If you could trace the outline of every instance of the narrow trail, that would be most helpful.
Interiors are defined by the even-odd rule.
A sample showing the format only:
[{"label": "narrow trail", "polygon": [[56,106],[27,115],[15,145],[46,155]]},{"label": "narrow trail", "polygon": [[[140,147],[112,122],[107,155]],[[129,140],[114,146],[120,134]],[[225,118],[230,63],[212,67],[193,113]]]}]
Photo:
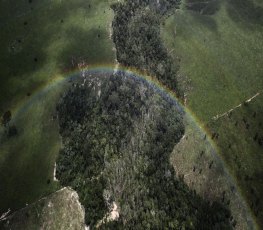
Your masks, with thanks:
[{"label": "narrow trail", "polygon": [[250,98],[248,99],[243,103],[241,103],[238,105],[225,112],[221,114],[218,114],[212,117],[214,118],[211,118],[215,121],[216,121],[221,118],[227,116],[232,112],[241,107],[243,106],[241,105],[245,105],[250,103],[263,93],[263,90],[258,92]]}]

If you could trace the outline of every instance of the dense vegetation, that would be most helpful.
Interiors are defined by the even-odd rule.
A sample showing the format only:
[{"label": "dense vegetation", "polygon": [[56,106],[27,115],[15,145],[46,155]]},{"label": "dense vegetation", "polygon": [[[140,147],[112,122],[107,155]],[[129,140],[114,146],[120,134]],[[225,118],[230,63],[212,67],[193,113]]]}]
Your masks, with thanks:
[{"label": "dense vegetation", "polygon": [[113,28],[113,40],[116,46],[118,60],[122,65],[135,67],[156,77],[161,82],[178,93],[180,93],[176,83],[176,77],[175,77],[178,67],[172,64],[172,60],[168,56],[166,49],[162,44],[160,36],[160,24],[164,15],[167,15],[170,10],[179,6],[179,1],[175,0],[176,1],[160,1],[158,5],[152,1],[145,1],[141,0],[135,1],[129,0],[124,3],[117,3],[111,6],[115,13],[114,20],[112,24]]},{"label": "dense vegetation", "polygon": [[120,213],[119,220],[99,225],[103,229],[177,229],[181,228],[194,229],[226,229],[230,228],[229,222],[230,212],[218,203],[211,204],[203,200],[186,186],[182,180],[176,179],[174,170],[169,161],[171,151],[182,135],[184,131],[181,114],[174,103],[161,95],[147,83],[139,81],[133,76],[118,72],[118,76],[114,75],[107,77],[100,76],[87,79],[82,83],[75,83],[61,99],[57,107],[63,144],[57,163],[57,173],[62,185],[71,185],[78,193],[86,211],[86,223],[92,227],[99,223],[107,213],[113,202],[117,202]]},{"label": "dense vegetation", "polygon": [[[181,228],[192,229],[230,229],[230,211],[217,202],[205,201],[185,185],[182,179],[176,178],[174,169],[169,160],[173,148],[182,136],[184,131],[182,120],[182,115],[178,110],[177,105],[151,87],[148,83],[139,81],[135,77],[122,72],[108,76],[94,76],[81,82],[75,83],[61,99],[57,107],[59,121],[63,144],[57,163],[57,173],[62,185],[70,185],[79,193],[81,202],[84,206],[86,211],[86,223],[92,227],[96,226],[105,229],[177,229]],[[178,6],[178,1],[162,1],[154,3],[150,1],[128,1],[124,3],[117,3],[112,6],[115,13],[113,24],[113,38],[116,45],[117,58],[120,63],[129,67],[135,67],[156,77],[167,86],[179,92],[175,79],[177,68],[172,67],[172,62],[161,42],[159,26],[164,15],[173,8]],[[120,214],[118,220],[101,222],[112,207],[113,202],[117,203]]]}]

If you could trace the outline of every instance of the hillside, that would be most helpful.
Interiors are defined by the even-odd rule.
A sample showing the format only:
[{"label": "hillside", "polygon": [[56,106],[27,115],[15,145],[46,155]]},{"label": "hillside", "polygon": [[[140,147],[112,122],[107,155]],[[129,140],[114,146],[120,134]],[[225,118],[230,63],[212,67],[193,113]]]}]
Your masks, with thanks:
[{"label": "hillside", "polygon": [[195,1],[187,0],[182,2],[180,9],[165,21],[162,27],[162,37],[164,44],[174,60],[174,65],[177,66],[180,59],[180,69],[178,73],[178,83],[185,93],[184,101],[191,112],[196,115],[203,125],[207,128],[225,163],[236,180],[256,219],[262,225],[263,216],[261,197],[263,192],[262,173],[263,155],[262,142],[263,94],[262,61],[263,45],[262,41],[263,31],[262,16],[263,8],[262,1],[243,0],[219,1]]},{"label": "hillside", "polygon": [[[184,131],[182,120],[182,115],[175,103],[166,96],[159,93],[147,83],[137,79],[133,76],[124,72],[118,72],[109,76],[89,76],[75,83],[61,99],[57,107],[63,145],[57,161],[57,176],[63,186],[72,186],[78,193],[80,197],[80,202],[84,205],[86,213],[85,220],[87,225],[92,228],[96,226],[102,229],[159,229],[165,227],[172,229],[184,228],[199,229],[209,229],[214,228],[231,229],[229,210],[217,202],[210,203],[204,200],[184,184],[183,180],[176,178],[174,169],[170,162],[170,154],[174,146],[182,136]],[[114,203],[117,207],[120,216],[112,222],[104,221],[100,222],[111,209]]]},{"label": "hillside", "polygon": [[0,229],[19,230],[31,230],[44,229],[48,230],[65,229],[74,229],[83,230],[85,229],[84,218],[84,212],[83,208],[79,202],[78,194],[70,188],[66,187],[29,205],[24,208],[1,220],[0,225]]},{"label": "hillside", "polygon": [[262,126],[263,108],[262,67],[263,4],[258,0],[122,0],[83,0],[21,1],[11,0],[0,2],[0,43],[0,166],[0,228],[10,229],[84,229],[127,229],[255,229],[262,226],[262,151],[263,139]]},{"label": "hillside", "polygon": [[[61,0],[44,1],[40,0],[24,1],[12,0],[8,1],[0,1],[0,27],[1,31],[0,42],[0,112],[1,116],[0,137],[0,179],[1,183],[0,196],[0,213],[6,212],[9,208],[14,211],[30,203],[59,189],[59,184],[53,181],[54,164],[61,144],[56,117],[55,106],[64,88],[63,80],[68,78],[73,70],[77,69],[79,63],[90,65],[97,63],[110,63],[114,65],[115,53],[113,49],[114,45],[110,37],[110,28],[113,15],[110,5],[113,1],[91,0],[92,1],[80,0],[69,1]],[[6,135],[6,129],[2,124],[2,118],[7,111],[11,111],[10,127],[16,127],[16,135]]]}]

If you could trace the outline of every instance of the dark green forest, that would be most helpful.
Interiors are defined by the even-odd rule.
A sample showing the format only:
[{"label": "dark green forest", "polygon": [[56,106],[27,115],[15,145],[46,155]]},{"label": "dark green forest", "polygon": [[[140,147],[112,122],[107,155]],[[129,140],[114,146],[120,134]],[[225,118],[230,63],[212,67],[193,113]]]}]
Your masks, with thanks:
[{"label": "dark green forest", "polygon": [[77,81],[61,99],[57,108],[63,145],[57,161],[57,174],[62,185],[73,187],[78,193],[86,212],[86,224],[93,227],[106,215],[113,201],[119,205],[120,215],[118,221],[109,222],[101,225],[101,229],[177,229],[181,228],[190,229],[230,229],[229,219],[231,215],[229,211],[220,204],[205,201],[185,185],[182,179],[176,178],[175,171],[169,160],[170,154],[174,146],[182,136],[184,132],[181,112],[178,111],[177,105],[159,93],[147,83],[120,72],[118,74],[109,76],[95,76],[82,83]]},{"label": "dark green forest", "polygon": [[160,23],[162,23],[171,10],[179,7],[180,1],[174,0],[176,1],[160,1],[160,4],[153,4],[152,1],[142,1],[144,0],[133,1],[129,0],[124,3],[117,3],[112,5],[115,15],[112,25],[113,27],[113,40],[116,46],[118,62],[128,67],[135,67],[150,74],[151,76],[155,76],[159,81],[171,89],[179,95],[181,94],[180,90],[177,86],[176,75],[179,65],[179,62],[177,68],[169,56],[165,47],[163,46],[160,35]]},{"label": "dark green forest", "polygon": [[[96,226],[102,229],[231,229],[230,219],[231,215],[230,211],[220,203],[206,201],[187,187],[182,178],[177,178],[174,168],[170,163],[170,155],[174,146],[184,134],[183,115],[176,104],[148,83],[140,80],[130,74],[119,71],[110,75],[102,73],[82,80],[75,81],[61,99],[57,106],[58,117],[63,144],[57,162],[57,176],[63,186],[70,186],[77,191],[80,197],[80,202],[84,205],[86,214],[85,218],[86,224],[92,228]],[[116,46],[118,62],[127,67],[135,67],[150,74],[180,95],[180,90],[177,86],[176,77],[177,71],[161,41],[160,34],[160,24],[165,16],[173,9],[178,7],[180,1],[160,1],[159,5],[150,1],[128,1],[124,3],[119,3],[112,5],[115,15],[113,23],[113,39]],[[119,220],[100,222],[108,214],[113,202],[117,203],[120,213]]]}]

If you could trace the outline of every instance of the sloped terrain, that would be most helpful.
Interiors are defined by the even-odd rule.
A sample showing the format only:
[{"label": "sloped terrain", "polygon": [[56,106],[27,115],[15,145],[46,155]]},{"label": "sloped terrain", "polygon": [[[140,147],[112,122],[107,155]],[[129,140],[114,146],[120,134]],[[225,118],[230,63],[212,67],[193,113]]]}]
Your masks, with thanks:
[{"label": "sloped terrain", "polygon": [[[208,129],[224,160],[226,165],[234,176],[253,213],[262,227],[263,205],[261,199],[263,191],[262,174],[263,155],[262,140],[263,97],[262,58],[263,48],[262,38],[263,34],[262,19],[262,1],[243,0],[237,1],[233,0],[229,1],[218,1],[219,5],[218,9],[213,15],[205,15],[187,8],[189,2],[204,2],[202,1],[183,1],[180,9],[172,16],[167,19],[161,33],[165,45],[174,59],[174,65],[178,66],[178,58],[180,62],[180,67],[178,80],[180,87],[184,89],[186,105]],[[206,1],[211,3],[216,1]]]},{"label": "sloped terrain", "polygon": [[[97,64],[114,63],[115,55],[109,29],[113,18],[113,12],[109,6],[114,1],[102,0],[75,0],[71,1],[61,0],[44,1],[38,0],[20,0],[11,0],[9,1],[0,1],[0,27],[1,31],[0,42],[0,114],[1,118],[9,111],[11,115],[11,120],[8,126],[4,127],[1,119],[0,134],[0,213],[6,212],[9,208],[14,211],[25,206],[26,203],[32,203],[40,197],[49,194],[59,188],[58,182],[53,183],[53,175],[55,160],[61,144],[57,125],[55,119],[55,105],[63,88],[57,85],[69,76],[72,70],[77,69],[79,63],[87,65]],[[14,135],[6,135],[9,131],[9,125]]]},{"label": "sloped terrain", "polygon": [[[102,229],[158,229],[166,227],[170,229],[186,228],[197,229],[209,229],[213,228],[232,229],[229,220],[231,215],[228,209],[216,201],[211,203],[204,200],[186,186],[184,182],[175,177],[174,167],[170,164],[170,155],[174,146],[182,136],[184,131],[182,120],[182,115],[176,103],[145,82],[128,73],[118,72],[109,76],[89,76],[79,82],[76,82],[62,98],[57,107],[61,134],[63,143],[57,162],[57,175],[62,185],[72,186],[80,196],[80,201],[84,205],[86,213],[86,224],[92,227],[98,226]],[[113,201],[118,206],[119,217],[113,222],[100,222],[110,210]]]},{"label": "sloped terrain", "polygon": [[34,230],[43,229],[48,230],[69,229],[85,230],[84,217],[85,213],[83,208],[79,202],[78,194],[70,188],[66,187],[54,193],[35,202],[5,218],[5,219],[0,221],[0,228],[4,230]]},{"label": "sloped terrain", "polygon": [[[209,229],[254,228],[245,203],[225,169],[229,167],[249,201],[249,205],[260,222],[262,214],[262,176],[262,137],[261,72],[261,20],[262,4],[256,0],[252,1],[186,0],[182,1],[164,0],[157,1],[143,0],[118,1],[110,7],[111,1],[71,1],[57,0],[46,2],[36,0],[17,2],[13,0],[0,2],[0,27],[5,35],[0,38],[1,43],[0,110],[2,117],[2,126],[0,130],[0,211],[14,210],[34,201],[44,195],[59,189],[60,185],[74,187],[86,212],[85,217],[81,206],[75,206],[76,192],[70,204],[68,193],[61,197],[51,195],[52,201],[46,204],[50,197],[33,204],[11,215],[4,223],[5,227],[11,226],[16,229],[38,228],[63,229],[82,228],[85,222],[90,228],[111,229]],[[172,90],[207,126],[227,165],[217,160],[208,135],[195,130],[197,124],[190,123],[188,117],[169,94]],[[75,79],[65,79],[70,71],[94,64],[102,66],[109,62],[115,71],[101,71],[93,75],[85,71]],[[120,64],[121,69],[136,68],[144,75],[150,74],[155,83],[148,82],[130,72],[116,70]],[[63,224],[60,220],[70,214],[70,208],[76,208],[81,214],[73,213],[76,222],[69,217]],[[54,161],[58,182],[53,180]],[[257,100],[248,101],[256,92]],[[234,111],[226,112],[238,105]],[[63,203],[59,210],[58,202]]]}]

